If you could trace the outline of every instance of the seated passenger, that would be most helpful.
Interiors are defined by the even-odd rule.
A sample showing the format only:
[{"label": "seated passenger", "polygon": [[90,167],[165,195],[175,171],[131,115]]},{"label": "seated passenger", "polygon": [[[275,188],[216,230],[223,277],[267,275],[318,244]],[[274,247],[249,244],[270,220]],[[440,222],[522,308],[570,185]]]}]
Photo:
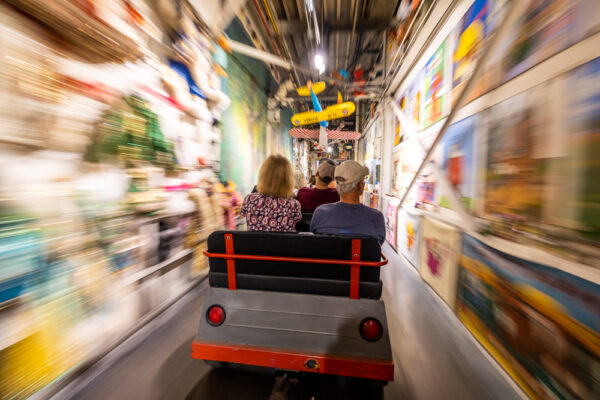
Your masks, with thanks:
[{"label": "seated passenger", "polygon": [[339,201],[340,197],[335,188],[329,188],[328,186],[333,180],[335,168],[333,161],[327,159],[322,161],[315,176],[316,184],[315,188],[301,188],[298,192],[296,198],[301,203],[302,212],[307,213],[312,213],[320,205]]},{"label": "seated passenger", "polygon": [[315,210],[311,223],[310,229],[312,233],[342,235],[364,236],[376,238],[381,245],[385,240],[385,223],[383,214],[379,211],[361,204],[360,197],[364,189],[364,178],[369,172],[367,168],[354,161],[345,161],[335,169],[335,178],[337,190],[341,198],[340,202],[322,205]]},{"label": "seated passenger", "polygon": [[300,204],[297,200],[293,199],[294,179],[291,163],[283,156],[279,155],[271,155],[261,165],[257,187],[257,192],[247,195],[244,199],[241,210],[241,215],[246,218],[248,231],[295,232],[295,225],[302,217]]}]

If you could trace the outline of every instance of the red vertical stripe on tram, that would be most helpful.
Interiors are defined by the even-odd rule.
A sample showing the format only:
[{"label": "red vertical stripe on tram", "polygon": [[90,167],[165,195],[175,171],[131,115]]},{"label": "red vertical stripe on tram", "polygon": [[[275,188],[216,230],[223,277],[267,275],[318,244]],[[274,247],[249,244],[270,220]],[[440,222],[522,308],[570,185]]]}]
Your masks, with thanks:
[{"label": "red vertical stripe on tram", "polygon": [[[228,285],[230,290],[236,290],[237,286],[236,285],[235,264],[235,260],[231,259],[227,259],[227,265]],[[231,233],[224,233],[225,241],[225,246],[226,254],[234,254],[233,238]]]},{"label": "red vertical stripe on tram", "polygon": [[[355,299],[359,298],[360,267],[360,265],[354,264],[351,265],[350,288],[350,298]],[[356,261],[360,260],[361,250],[361,239],[352,239],[352,260]]]}]

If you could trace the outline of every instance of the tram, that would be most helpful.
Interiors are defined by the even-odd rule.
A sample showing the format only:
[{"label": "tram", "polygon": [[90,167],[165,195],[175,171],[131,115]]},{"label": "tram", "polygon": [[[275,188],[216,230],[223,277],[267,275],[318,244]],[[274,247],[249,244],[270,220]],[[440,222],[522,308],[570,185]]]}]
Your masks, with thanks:
[{"label": "tram", "polygon": [[382,292],[380,270],[387,262],[376,239],[303,234],[230,231],[216,231],[209,236],[205,254],[209,260],[209,286],[204,309],[195,339],[191,346],[193,358],[206,361],[212,365],[241,364],[272,368],[276,370],[336,375],[364,379],[377,384],[385,384],[393,379],[394,370],[384,303],[380,299]]}]

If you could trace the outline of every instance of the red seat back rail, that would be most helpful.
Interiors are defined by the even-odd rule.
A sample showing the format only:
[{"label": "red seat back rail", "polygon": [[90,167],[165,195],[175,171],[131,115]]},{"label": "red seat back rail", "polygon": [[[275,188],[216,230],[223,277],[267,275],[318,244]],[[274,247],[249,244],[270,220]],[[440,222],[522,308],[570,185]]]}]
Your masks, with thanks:
[{"label": "red seat back rail", "polygon": [[380,267],[388,263],[387,258],[382,254],[383,261],[360,261],[361,249],[361,243],[360,239],[352,239],[351,260],[324,259],[314,258],[271,256],[240,254],[234,254],[233,243],[233,237],[231,233],[225,233],[225,241],[226,253],[214,253],[204,250],[203,254],[209,258],[224,258],[227,262],[228,286],[230,290],[236,290],[237,286],[235,268],[235,260],[249,260],[268,261],[293,262],[315,264],[327,264],[351,266],[350,283],[350,298],[355,299],[359,298],[360,266],[373,267]]},{"label": "red seat back rail", "polygon": [[304,263],[323,264],[342,265],[346,266],[351,265],[355,265],[373,267],[380,267],[388,263],[387,259],[383,254],[382,256],[383,260],[379,261],[344,260],[330,259],[305,258],[297,257],[270,256],[258,255],[234,254],[218,253],[214,253],[204,250],[203,254],[210,258],[220,258],[228,260],[249,260],[270,261],[293,262]]}]

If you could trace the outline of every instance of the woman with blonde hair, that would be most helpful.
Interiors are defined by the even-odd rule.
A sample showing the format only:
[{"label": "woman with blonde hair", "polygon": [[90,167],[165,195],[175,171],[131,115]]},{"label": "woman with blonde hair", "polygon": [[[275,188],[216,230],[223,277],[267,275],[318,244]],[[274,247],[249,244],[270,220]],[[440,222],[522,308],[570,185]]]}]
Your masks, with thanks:
[{"label": "woman with blonde hair", "polygon": [[287,232],[294,232],[296,223],[302,219],[300,203],[293,198],[294,192],[294,173],[290,162],[283,155],[271,155],[261,165],[256,193],[251,193],[244,198],[240,214],[246,217],[248,231]]},{"label": "woman with blonde hair", "polygon": [[304,176],[304,175],[300,169],[295,169],[294,174],[294,197],[295,197],[299,189],[300,189],[306,186],[306,180]]}]

